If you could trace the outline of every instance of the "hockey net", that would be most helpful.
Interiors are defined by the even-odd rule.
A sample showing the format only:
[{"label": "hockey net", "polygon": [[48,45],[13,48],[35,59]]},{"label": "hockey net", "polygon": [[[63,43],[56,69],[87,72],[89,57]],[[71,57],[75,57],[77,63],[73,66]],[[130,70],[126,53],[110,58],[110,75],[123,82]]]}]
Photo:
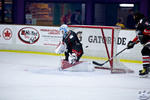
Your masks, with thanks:
[{"label": "hockey net", "polygon": [[77,33],[80,32],[82,35],[82,41],[81,41],[83,45],[84,53],[85,56],[98,58],[97,61],[97,62],[102,63],[109,59],[113,57],[110,61],[102,66],[95,66],[96,69],[103,69],[110,70],[112,74],[113,73],[132,73],[133,71],[125,66],[119,59],[118,56],[114,57],[117,53],[117,42],[119,34],[120,29],[119,27],[105,26],[99,26],[81,25],[69,25],[70,30],[72,30]]}]

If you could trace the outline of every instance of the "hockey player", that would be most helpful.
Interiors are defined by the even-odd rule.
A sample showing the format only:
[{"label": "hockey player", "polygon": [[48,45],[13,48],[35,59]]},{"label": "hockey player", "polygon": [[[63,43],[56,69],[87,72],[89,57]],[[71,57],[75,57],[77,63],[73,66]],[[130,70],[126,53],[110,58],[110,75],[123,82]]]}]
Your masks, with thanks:
[{"label": "hockey player", "polygon": [[62,49],[61,49],[57,51],[61,51],[62,54],[64,51],[65,56],[65,59],[63,60],[69,61],[70,64],[74,64],[79,61],[81,57],[83,54],[83,50],[82,45],[79,40],[76,33],[71,30],[69,30],[67,25],[63,24],[64,25],[61,25],[59,30],[61,30],[59,31],[63,34],[62,45],[63,45],[62,48],[64,49],[66,46],[66,49],[62,51]]},{"label": "hockey player", "polygon": [[136,32],[137,36],[131,41],[128,42],[127,48],[130,49],[134,47],[134,45],[140,42],[143,46],[143,50],[142,48],[141,52],[143,60],[143,69],[139,71],[139,75],[142,77],[144,77],[148,75],[150,67],[150,19],[145,18],[143,14],[139,13],[135,13],[134,15],[134,19],[136,23]]}]

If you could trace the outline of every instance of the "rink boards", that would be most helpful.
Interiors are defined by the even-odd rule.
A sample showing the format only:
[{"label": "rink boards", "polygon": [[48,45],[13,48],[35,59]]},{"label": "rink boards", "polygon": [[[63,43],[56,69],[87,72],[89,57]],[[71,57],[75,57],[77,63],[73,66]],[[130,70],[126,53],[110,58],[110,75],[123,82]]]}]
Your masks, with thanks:
[{"label": "rink boards", "polygon": [[[3,51],[11,51],[9,50],[16,52],[29,52],[43,54],[47,54],[56,55],[54,52],[55,49],[58,44],[61,40],[62,39],[62,35],[59,32],[59,27],[38,26],[20,25],[2,25],[1,23],[0,28],[0,50]],[[92,30],[90,29],[86,30],[81,28],[79,28],[75,30],[76,32],[81,31],[82,31],[82,42],[84,51],[84,55],[83,58],[103,59],[104,58],[99,58],[99,54],[101,49],[105,49],[102,42],[100,34],[96,32],[99,32],[99,29]],[[117,51],[119,51],[126,47],[127,43],[131,40],[136,36],[135,31],[136,30],[120,30],[117,43]],[[118,57],[122,58],[120,59],[132,60],[141,61],[141,57],[140,50],[142,47],[143,46],[137,45],[134,49],[130,50],[126,50],[124,54]],[[103,54],[103,53],[104,52],[100,53]],[[109,36],[108,39],[109,41]]]}]

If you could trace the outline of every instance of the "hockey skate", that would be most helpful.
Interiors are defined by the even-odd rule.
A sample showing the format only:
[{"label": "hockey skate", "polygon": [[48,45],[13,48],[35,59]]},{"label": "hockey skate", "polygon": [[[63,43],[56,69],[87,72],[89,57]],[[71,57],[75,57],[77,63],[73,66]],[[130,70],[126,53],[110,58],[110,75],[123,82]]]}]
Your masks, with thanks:
[{"label": "hockey skate", "polygon": [[149,72],[149,68],[147,67],[143,68],[143,69],[139,71],[139,74],[140,78],[144,78],[148,77]]}]

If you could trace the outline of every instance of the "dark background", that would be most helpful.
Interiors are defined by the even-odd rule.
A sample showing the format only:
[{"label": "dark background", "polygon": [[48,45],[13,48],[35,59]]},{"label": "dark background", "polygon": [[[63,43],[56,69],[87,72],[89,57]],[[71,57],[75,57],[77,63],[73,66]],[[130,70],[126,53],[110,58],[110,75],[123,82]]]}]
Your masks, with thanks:
[{"label": "dark background", "polygon": [[[55,26],[63,24],[63,21],[61,20],[65,14],[66,15],[69,11],[72,13],[77,9],[81,10],[81,14],[82,22],[81,24],[88,25],[97,25],[114,26],[116,23],[119,17],[122,17],[124,21],[125,26],[126,24],[126,17],[127,17],[129,13],[128,12],[129,9],[133,9],[135,13],[136,12],[140,12],[143,13],[146,17],[150,17],[150,0],[0,0],[0,23],[3,24],[27,24],[44,25],[46,26],[53,25]],[[121,3],[133,3],[135,6],[133,8],[125,8],[119,7],[120,2]],[[31,23],[30,20],[30,15],[32,16],[31,19]],[[39,6],[37,5],[42,5],[43,6]]]}]

